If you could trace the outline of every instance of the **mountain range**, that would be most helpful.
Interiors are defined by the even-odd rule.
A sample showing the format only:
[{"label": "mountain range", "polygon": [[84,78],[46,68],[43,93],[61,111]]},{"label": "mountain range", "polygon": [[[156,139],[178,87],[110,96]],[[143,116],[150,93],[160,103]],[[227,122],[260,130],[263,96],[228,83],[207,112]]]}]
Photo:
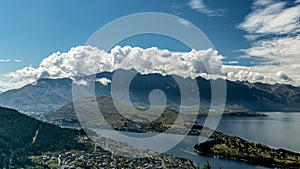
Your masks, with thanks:
[{"label": "mountain range", "polygon": [[[256,83],[233,81],[226,80],[227,91],[226,105],[230,106],[235,105],[255,111],[300,111],[300,87],[283,84],[272,84]],[[35,83],[29,84],[21,88],[7,91],[0,94],[0,105],[16,109],[20,111],[35,112],[53,112],[72,101],[72,80],[68,78],[63,78],[61,79],[38,79]],[[175,76],[156,74],[146,74],[144,75],[137,73],[133,79],[129,87],[130,94],[130,98],[134,105],[138,106],[140,105],[149,106],[149,95],[152,90],[157,89],[161,89],[165,94],[167,98],[167,105],[171,106],[180,104],[181,93],[177,84],[173,77],[177,78],[186,82],[193,80],[190,78],[185,78],[174,75]],[[194,78],[198,84],[201,103],[209,105],[211,98],[211,82],[201,77]],[[107,96],[111,96],[111,84],[109,83],[103,84],[97,81],[95,83],[95,92],[97,96],[102,95]],[[96,75],[96,79],[103,78],[111,80],[116,71],[126,72],[136,70],[125,70],[121,69],[113,72],[103,72]],[[194,100],[188,100],[192,103]]]}]

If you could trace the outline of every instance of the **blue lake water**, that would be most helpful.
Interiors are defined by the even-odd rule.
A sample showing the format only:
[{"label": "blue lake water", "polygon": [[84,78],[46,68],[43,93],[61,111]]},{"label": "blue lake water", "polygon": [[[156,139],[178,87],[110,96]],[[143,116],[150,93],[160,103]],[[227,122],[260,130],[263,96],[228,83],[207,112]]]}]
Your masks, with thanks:
[{"label": "blue lake water", "polygon": [[[297,152],[300,152],[300,113],[293,113],[272,112],[268,113],[263,113],[269,115],[266,117],[223,117],[218,126],[217,130],[230,135],[237,136],[245,139],[249,141],[258,142],[276,148],[283,148]],[[258,166],[252,165],[242,162],[230,160],[201,156],[196,155],[191,153],[192,151],[191,146],[195,141],[191,135],[186,138],[180,144],[168,153],[181,157],[184,157],[202,165],[208,160],[213,168],[219,169],[221,165],[222,169],[266,169],[267,167]],[[201,118],[196,121],[200,124],[203,124],[204,118]],[[191,150],[189,154],[185,151],[179,151],[184,149]]]},{"label": "blue lake water", "polygon": [[[249,141],[259,142],[275,148],[283,148],[288,149],[294,151],[300,152],[300,113],[289,113],[273,112],[271,113],[265,113],[269,117],[223,117],[219,124],[217,130],[225,133],[231,135],[238,136],[245,139]],[[186,136],[182,141],[166,153],[174,156],[186,158],[192,160],[195,164],[199,163],[202,167],[208,159],[213,169],[218,169],[222,166],[222,169],[267,169],[267,167],[260,166],[248,164],[244,162],[237,161],[199,155],[193,152],[193,146],[199,142],[199,137],[195,136]],[[151,133],[139,133],[119,132],[130,137],[151,137],[157,134]],[[205,119],[201,118],[196,121],[201,125]],[[166,140],[162,140],[156,145],[166,144]],[[170,136],[167,140],[172,138]]]},{"label": "blue lake water", "polygon": [[[268,117],[223,117],[221,121],[218,126],[217,130],[225,133],[231,135],[238,136],[245,139],[249,141],[259,142],[267,145],[272,147],[289,149],[293,151],[300,152],[300,113],[290,113],[274,112],[269,113],[263,113],[268,115]],[[203,119],[198,119],[198,123],[202,123]]]}]

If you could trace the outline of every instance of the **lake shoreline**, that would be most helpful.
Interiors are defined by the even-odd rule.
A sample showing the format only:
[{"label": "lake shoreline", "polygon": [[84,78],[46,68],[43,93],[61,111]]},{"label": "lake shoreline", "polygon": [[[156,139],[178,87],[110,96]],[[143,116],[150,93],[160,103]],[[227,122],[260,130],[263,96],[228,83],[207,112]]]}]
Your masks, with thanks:
[{"label": "lake shoreline", "polygon": [[[246,127],[250,125],[255,127],[252,130],[260,126],[254,124],[265,124],[258,121],[262,121],[273,122],[269,124],[273,124],[275,121],[277,125],[278,120],[289,120],[285,118],[287,117],[291,117],[285,114],[287,113],[277,112],[267,112],[268,117],[264,117],[262,118],[258,117],[257,120],[252,120],[257,118],[255,118],[250,117],[245,119],[226,117],[223,122],[226,124],[227,123],[231,125],[239,121],[237,124],[241,123],[242,125],[247,124],[247,125],[243,127],[246,131],[250,130]],[[273,144],[271,144],[265,141],[263,141],[254,137],[247,137],[247,135],[241,135],[237,134],[237,133],[233,134],[233,132],[226,132],[222,129],[220,133],[227,133],[224,135],[231,135],[231,137],[234,137],[234,135],[238,135],[240,137],[246,140],[251,140],[249,141],[257,143],[262,143],[266,145],[268,145],[268,147],[275,148],[284,147],[284,146]],[[221,163],[225,162],[224,166],[228,165],[227,161],[226,160],[233,161],[231,162],[235,161],[239,163],[241,163],[236,165],[237,166],[241,165],[242,166],[245,164],[250,164],[254,165],[255,168],[264,168],[259,166],[273,167],[274,169],[274,166],[269,166],[263,165],[259,163],[251,163],[247,162],[247,160],[232,158],[233,159],[228,158],[224,158],[220,156],[216,156],[214,155],[212,156],[217,158],[224,159]],[[299,113],[295,112],[291,112],[291,114],[294,114],[292,118],[293,120],[297,119]],[[293,149],[293,147],[287,147],[283,148],[286,149],[292,152],[298,152]],[[197,134],[188,134],[191,136],[195,136],[199,135],[199,133]],[[244,120],[248,120],[246,119],[250,119],[249,123],[245,123]],[[218,163],[218,160],[213,160],[213,158],[209,159],[217,163]],[[281,132],[277,128],[273,128],[276,129],[280,134]],[[288,124],[286,122],[282,121],[284,124]],[[194,159],[198,159],[199,158],[193,157]],[[257,132],[257,129],[253,131]],[[204,154],[203,154],[199,156],[204,156]],[[121,131],[126,131],[124,130],[118,130]],[[146,132],[149,133],[154,133],[152,132]],[[191,144],[192,146],[196,144]],[[191,159],[189,158],[187,157],[187,159]],[[219,131],[221,130],[216,129]],[[261,134],[258,135],[261,136]],[[235,168],[237,167],[232,167]],[[253,167],[248,167],[251,168]]]},{"label": "lake shoreline", "polygon": [[280,149],[275,149],[259,143],[255,143],[249,142],[238,137],[230,136],[227,135],[225,138],[219,138],[202,143],[194,146],[194,151],[201,155],[216,156],[219,158],[223,158],[231,160],[242,161],[251,164],[274,168],[288,168],[295,169],[300,168],[300,154],[295,152],[279,148]]}]

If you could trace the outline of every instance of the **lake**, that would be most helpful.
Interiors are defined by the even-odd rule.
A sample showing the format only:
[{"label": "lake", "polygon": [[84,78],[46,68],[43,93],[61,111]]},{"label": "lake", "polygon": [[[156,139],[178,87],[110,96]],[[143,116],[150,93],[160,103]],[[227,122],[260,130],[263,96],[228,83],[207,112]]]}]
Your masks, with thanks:
[{"label": "lake", "polygon": [[[223,117],[219,124],[217,130],[225,133],[231,135],[238,136],[247,140],[261,143],[272,147],[289,149],[290,150],[300,152],[300,113],[289,113],[274,112],[270,113],[264,113],[268,115],[267,117]],[[195,164],[200,163],[201,167],[208,160],[212,167],[218,169],[222,166],[222,169],[267,169],[267,167],[253,165],[238,161],[222,159],[222,158],[211,157],[199,155],[193,152],[193,146],[198,143],[199,137],[195,136],[186,136],[182,141],[166,153],[174,156],[186,158],[192,160]],[[132,137],[151,137],[157,134],[151,133],[139,133],[119,132],[122,134]],[[196,121],[200,124],[203,124],[204,118],[200,118]],[[167,143],[164,139],[161,143],[157,143],[157,145]],[[110,132],[108,131],[99,131],[102,132]],[[168,137],[169,139],[173,137]]]},{"label": "lake", "polygon": [[[269,116],[265,117],[223,117],[217,129],[217,130],[227,134],[232,135],[238,136],[247,140],[261,143],[266,144],[271,147],[278,147],[288,149],[293,151],[300,152],[300,113],[291,113],[273,112],[268,113],[263,113]],[[203,124],[203,119],[198,119],[198,123]]]}]

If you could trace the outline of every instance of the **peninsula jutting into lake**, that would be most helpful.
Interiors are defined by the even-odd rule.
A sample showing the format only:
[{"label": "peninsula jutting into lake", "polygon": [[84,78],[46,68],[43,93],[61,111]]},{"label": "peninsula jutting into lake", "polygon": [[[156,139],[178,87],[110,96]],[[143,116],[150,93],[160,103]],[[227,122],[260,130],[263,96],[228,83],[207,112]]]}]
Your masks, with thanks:
[{"label": "peninsula jutting into lake", "polygon": [[195,151],[201,154],[209,155],[213,156],[217,156],[221,158],[244,161],[253,164],[261,165],[269,167],[280,168],[292,168],[296,169],[300,167],[300,154],[286,150],[282,149],[275,149],[259,143],[252,143],[244,140],[238,137],[227,136],[223,137],[220,137],[211,141],[208,141],[204,143],[198,144],[194,147]]}]

